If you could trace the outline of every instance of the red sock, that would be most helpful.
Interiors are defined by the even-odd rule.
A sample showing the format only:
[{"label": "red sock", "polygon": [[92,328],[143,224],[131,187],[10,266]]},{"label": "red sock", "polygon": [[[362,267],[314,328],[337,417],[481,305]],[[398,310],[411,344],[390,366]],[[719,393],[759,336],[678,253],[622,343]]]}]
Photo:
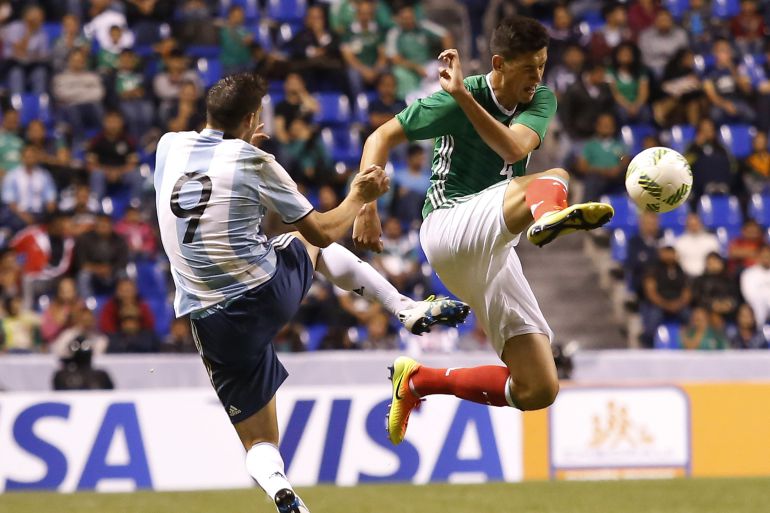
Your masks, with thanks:
[{"label": "red sock", "polygon": [[538,220],[543,215],[547,213],[563,209],[567,207],[567,185],[561,178],[544,176],[536,179],[531,182],[526,191],[526,203],[532,213],[534,220]]},{"label": "red sock", "polygon": [[483,366],[468,368],[452,368],[448,369],[436,368],[430,368],[422,366],[411,377],[412,390],[422,397],[435,394],[453,395],[459,398],[482,404],[497,406],[509,406],[506,396],[506,389],[508,385],[509,371],[506,367],[498,366]]}]

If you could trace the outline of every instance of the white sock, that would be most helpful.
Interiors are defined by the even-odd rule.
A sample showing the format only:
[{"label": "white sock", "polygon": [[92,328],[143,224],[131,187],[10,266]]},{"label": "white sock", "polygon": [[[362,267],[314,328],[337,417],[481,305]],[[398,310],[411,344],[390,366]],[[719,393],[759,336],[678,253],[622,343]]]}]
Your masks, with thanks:
[{"label": "white sock", "polygon": [[263,442],[255,444],[252,448],[247,451],[246,460],[246,466],[249,473],[273,501],[278,491],[286,488],[294,490],[284,474],[284,462],[277,447],[271,443]]},{"label": "white sock", "polygon": [[335,285],[345,290],[355,292],[367,299],[379,302],[390,312],[395,315],[400,311],[413,305],[413,300],[399,293],[397,289],[372,267],[339,244],[333,243],[328,247],[321,249],[317,261],[316,270],[326,277]]}]

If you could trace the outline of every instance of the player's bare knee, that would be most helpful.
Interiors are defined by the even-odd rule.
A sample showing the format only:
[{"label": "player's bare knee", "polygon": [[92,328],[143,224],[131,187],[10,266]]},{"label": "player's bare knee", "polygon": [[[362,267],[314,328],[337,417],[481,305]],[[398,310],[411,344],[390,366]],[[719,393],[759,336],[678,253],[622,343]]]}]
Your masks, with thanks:
[{"label": "player's bare knee", "polygon": [[537,410],[549,407],[554,402],[559,390],[559,385],[558,381],[554,381],[540,384],[528,387],[517,387],[514,399],[516,406],[520,409],[526,411]]},{"label": "player's bare knee", "polygon": [[545,175],[559,178],[565,181],[569,180],[569,175],[568,171],[562,168],[554,168],[544,172]]}]

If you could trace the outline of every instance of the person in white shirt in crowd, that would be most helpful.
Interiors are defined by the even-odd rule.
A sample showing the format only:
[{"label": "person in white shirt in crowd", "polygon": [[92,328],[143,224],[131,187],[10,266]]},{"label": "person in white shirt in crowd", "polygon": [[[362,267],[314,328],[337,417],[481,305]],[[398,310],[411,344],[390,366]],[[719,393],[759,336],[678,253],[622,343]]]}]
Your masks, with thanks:
[{"label": "person in white shirt in crowd", "polygon": [[125,15],[119,9],[121,3],[110,0],[91,0],[91,6],[88,14],[92,19],[83,28],[84,32],[89,39],[95,39],[101,48],[106,48],[112,46],[112,41],[110,35],[110,29],[114,26],[121,27],[122,31],[120,45],[125,48],[129,48],[133,46],[134,42],[134,35],[128,28],[128,24]]},{"label": "person in white shirt in crowd", "polygon": [[699,216],[695,213],[691,213],[687,216],[685,232],[676,238],[674,245],[677,253],[680,257],[682,267],[689,277],[697,277],[703,274],[705,270],[706,258],[712,252],[720,253],[720,245],[717,236],[705,230]]},{"label": "person in white shirt in crowd", "polygon": [[12,213],[19,223],[18,228],[34,224],[42,220],[45,215],[54,212],[56,205],[56,189],[54,181],[48,172],[39,165],[38,150],[31,146],[26,146],[22,152],[22,160],[21,165],[10,171],[4,178],[2,182],[2,201]]},{"label": "person in white shirt in crowd", "polygon": [[770,315],[770,245],[764,244],[760,250],[759,257],[756,264],[745,269],[741,275],[740,282],[742,295],[753,310],[756,318],[757,325],[761,327],[767,322]]}]

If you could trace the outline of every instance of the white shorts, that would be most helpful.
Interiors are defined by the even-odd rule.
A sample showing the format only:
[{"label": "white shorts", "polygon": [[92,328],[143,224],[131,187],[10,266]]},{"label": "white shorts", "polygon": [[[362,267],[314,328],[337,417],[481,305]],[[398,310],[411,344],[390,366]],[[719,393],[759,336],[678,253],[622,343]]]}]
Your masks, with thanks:
[{"label": "white shorts", "polygon": [[503,213],[503,202],[508,180],[488,188],[469,199],[453,207],[436,209],[423,221],[420,231],[421,244],[431,266],[448,289],[471,307],[500,357],[507,339],[532,332],[544,334],[552,341],[553,335],[540,309],[537,301],[523,273],[515,248],[520,234],[511,234],[505,225]]}]

